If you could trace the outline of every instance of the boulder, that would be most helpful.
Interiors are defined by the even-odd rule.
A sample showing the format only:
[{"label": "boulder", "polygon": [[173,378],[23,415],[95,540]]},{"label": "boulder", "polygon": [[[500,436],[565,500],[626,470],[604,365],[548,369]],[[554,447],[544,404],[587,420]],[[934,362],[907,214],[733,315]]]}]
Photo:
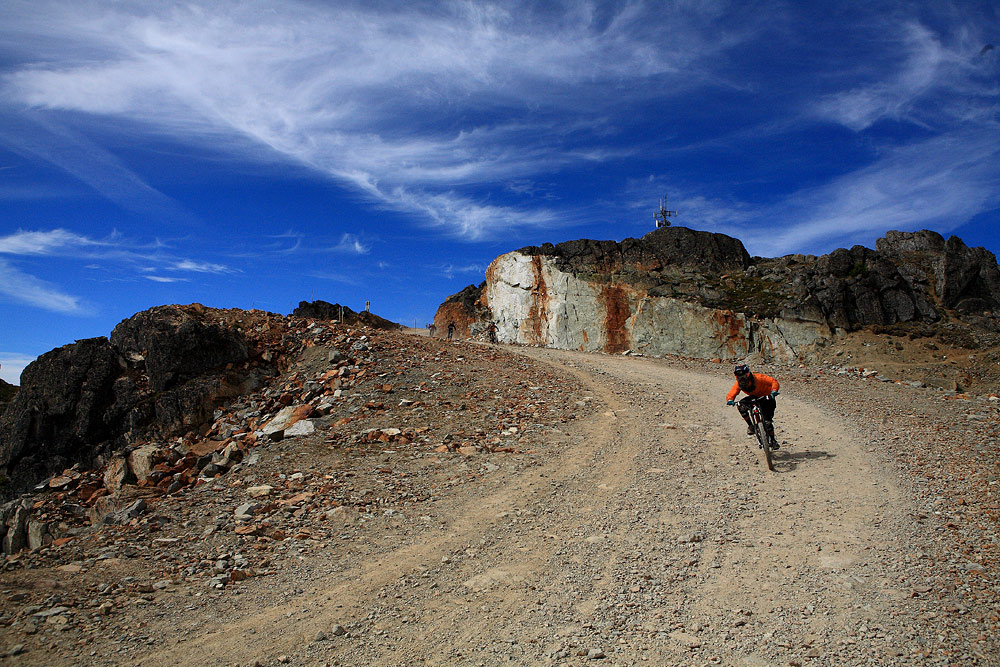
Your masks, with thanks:
[{"label": "boulder", "polygon": [[155,445],[144,445],[128,453],[127,459],[129,470],[135,478],[138,483],[142,483],[147,480],[158,460],[159,448]]},{"label": "boulder", "polygon": [[273,440],[280,440],[284,435],[286,430],[301,420],[307,418],[313,411],[313,406],[307,405],[299,405],[287,406],[281,409],[263,428],[263,433]]},{"label": "boulder", "polygon": [[88,516],[93,525],[105,524],[112,525],[126,524],[146,511],[147,507],[145,499],[129,499],[121,494],[116,494],[101,497],[91,506]]},{"label": "boulder", "polygon": [[31,513],[32,504],[30,499],[19,499],[7,503],[0,508],[0,545],[3,554],[14,554],[25,548],[28,543],[28,525]]},{"label": "boulder", "polygon": [[124,484],[135,479],[132,475],[126,458],[121,456],[115,456],[107,463],[103,477],[104,487],[113,494],[118,492]]},{"label": "boulder", "polygon": [[31,550],[39,549],[52,543],[53,539],[48,530],[48,524],[40,521],[30,520],[27,524],[27,548]]},{"label": "boulder", "polygon": [[312,420],[304,419],[299,421],[284,431],[284,437],[293,437],[307,435],[314,433],[316,429]]}]

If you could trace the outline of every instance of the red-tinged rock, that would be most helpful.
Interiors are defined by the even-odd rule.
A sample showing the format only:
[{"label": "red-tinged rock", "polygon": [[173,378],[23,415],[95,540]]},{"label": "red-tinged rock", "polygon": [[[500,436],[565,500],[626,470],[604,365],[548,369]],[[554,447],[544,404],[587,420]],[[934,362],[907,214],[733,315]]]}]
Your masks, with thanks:
[{"label": "red-tinged rock", "polygon": [[252,535],[256,533],[259,529],[256,525],[238,525],[233,531],[238,535]]},{"label": "red-tinged rock", "polygon": [[64,537],[53,540],[52,545],[54,547],[60,547],[71,542],[77,538],[74,537]]},{"label": "red-tinged rock", "polygon": [[304,492],[278,502],[278,504],[282,506],[286,506],[300,503],[304,501],[308,500],[312,498],[314,494],[308,492]]},{"label": "red-tinged rock", "polygon": [[84,503],[89,502],[92,496],[103,488],[94,483],[87,483],[79,485],[78,489],[78,496]]},{"label": "red-tinged rock", "polygon": [[435,447],[433,451],[437,453],[447,453],[449,450],[447,446],[442,444],[436,447]]},{"label": "red-tinged rock", "polygon": [[381,392],[387,394],[392,393],[393,389],[393,386],[389,384],[383,384],[381,387]]},{"label": "red-tinged rock", "polygon": [[286,539],[285,533],[280,530],[274,530],[267,536],[271,539],[275,541],[282,541]]},{"label": "red-tinged rock", "polygon": [[457,447],[457,451],[461,454],[468,456],[474,455],[479,453],[479,451],[476,447],[470,446]]},{"label": "red-tinged rock", "polygon": [[234,569],[230,574],[230,582],[240,582],[250,578],[251,574],[250,571],[246,570]]}]

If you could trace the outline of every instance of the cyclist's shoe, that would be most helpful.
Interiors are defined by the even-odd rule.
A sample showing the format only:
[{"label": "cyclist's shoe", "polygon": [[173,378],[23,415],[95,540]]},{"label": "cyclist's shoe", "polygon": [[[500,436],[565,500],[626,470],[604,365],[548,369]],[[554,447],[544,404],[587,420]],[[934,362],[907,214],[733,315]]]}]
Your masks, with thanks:
[{"label": "cyclist's shoe", "polygon": [[747,431],[747,435],[749,436],[753,436],[755,435],[755,431],[753,426],[752,425],[748,425]]},{"label": "cyclist's shoe", "polygon": [[770,447],[772,450],[776,450],[780,449],[780,445],[776,439],[772,437],[770,440]]}]

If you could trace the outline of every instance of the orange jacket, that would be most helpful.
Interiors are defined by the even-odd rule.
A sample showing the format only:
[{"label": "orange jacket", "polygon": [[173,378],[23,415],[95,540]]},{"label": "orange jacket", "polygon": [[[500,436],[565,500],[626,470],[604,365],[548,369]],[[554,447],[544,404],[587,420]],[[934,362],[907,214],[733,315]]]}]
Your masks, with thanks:
[{"label": "orange jacket", "polygon": [[[779,382],[775,379],[761,373],[752,373],[755,380],[754,388],[749,392],[745,392],[750,396],[758,398],[779,390]],[[727,400],[734,400],[741,390],[737,381],[727,394]]]}]

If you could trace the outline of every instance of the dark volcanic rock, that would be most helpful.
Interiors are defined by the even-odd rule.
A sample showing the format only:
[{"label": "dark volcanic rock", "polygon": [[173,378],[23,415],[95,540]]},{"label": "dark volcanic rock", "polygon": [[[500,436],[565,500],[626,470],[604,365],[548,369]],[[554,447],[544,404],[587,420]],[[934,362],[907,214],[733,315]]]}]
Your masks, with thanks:
[{"label": "dark volcanic rock", "polygon": [[41,477],[79,461],[88,462],[114,438],[114,427],[104,418],[114,399],[112,388],[115,380],[123,371],[117,355],[106,337],[78,341],[46,353],[27,366],[21,375],[22,387],[0,420],[0,462],[14,492],[25,489]]},{"label": "dark volcanic rock", "polygon": [[603,274],[638,274],[672,268],[691,267],[715,273],[742,271],[751,264],[751,257],[739,240],[722,234],[698,231],[682,227],[663,227],[647,234],[640,239],[627,238],[620,243],[614,241],[576,240],[557,244],[523,248],[519,252],[526,255],[547,255],[557,257],[570,272],[584,275]]},{"label": "dark volcanic rock", "polygon": [[111,344],[132,366],[145,369],[150,390],[162,391],[224,364],[246,361],[248,355],[247,344],[240,334],[213,322],[206,322],[197,316],[197,310],[190,312],[177,306],[160,306],[137,314],[116,326],[110,337]]},{"label": "dark volcanic rock", "polygon": [[932,285],[935,296],[945,308],[954,309],[964,312],[975,312],[1000,308],[1000,269],[995,256],[983,248],[968,248],[960,238],[953,236],[946,240],[935,232],[925,230],[912,233],[889,231],[884,238],[878,240],[876,246],[878,253],[894,261],[910,280],[925,286]]},{"label": "dark volcanic rock", "polygon": [[39,479],[77,463],[92,466],[102,458],[150,434],[169,436],[189,431],[211,420],[215,408],[259,385],[259,373],[270,373],[271,367],[249,370],[250,349],[239,327],[226,324],[220,313],[196,304],[189,306],[163,306],[141,312],[117,325],[109,338],[82,340],[44,354],[22,372],[22,387],[0,420],[0,469],[10,482],[0,488],[0,496],[9,496],[29,488]]},{"label": "dark volcanic rock", "polygon": [[401,329],[400,325],[366,311],[358,313],[348,307],[330,303],[322,300],[317,300],[312,302],[301,301],[296,309],[292,312],[292,316],[313,319],[338,321],[342,318],[344,323],[350,325],[363,325],[385,330]]}]

